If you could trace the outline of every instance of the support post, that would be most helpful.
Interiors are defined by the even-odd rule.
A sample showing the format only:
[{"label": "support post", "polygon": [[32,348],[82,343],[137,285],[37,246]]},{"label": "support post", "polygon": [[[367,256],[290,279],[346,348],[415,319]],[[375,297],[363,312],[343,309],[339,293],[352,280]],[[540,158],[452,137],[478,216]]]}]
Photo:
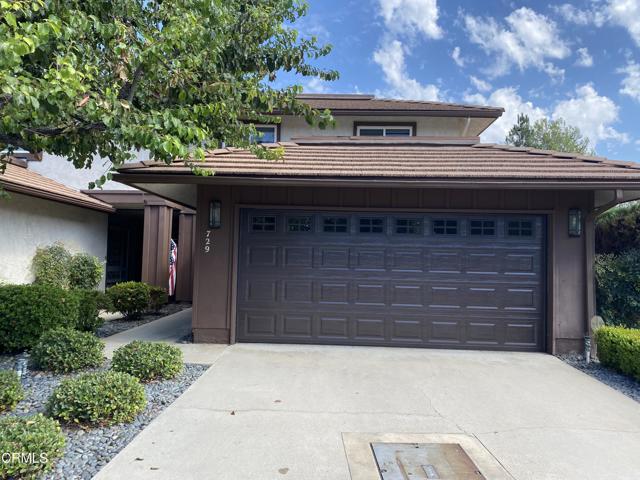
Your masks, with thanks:
[{"label": "support post", "polygon": [[164,202],[145,202],[144,213],[143,248],[142,257],[142,281],[166,289],[168,286],[169,264],[169,250],[172,226],[172,208],[167,206]]},{"label": "support post", "polygon": [[193,262],[195,245],[196,225],[196,214],[195,210],[185,209],[180,211],[179,218],[178,252],[177,269],[176,300],[179,301],[191,302],[193,297]]}]

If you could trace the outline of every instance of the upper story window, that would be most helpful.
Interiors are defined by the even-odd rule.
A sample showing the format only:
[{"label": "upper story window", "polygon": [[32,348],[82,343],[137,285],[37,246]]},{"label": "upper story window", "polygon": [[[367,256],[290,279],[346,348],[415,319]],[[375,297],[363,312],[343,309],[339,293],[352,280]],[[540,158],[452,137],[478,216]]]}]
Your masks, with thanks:
[{"label": "upper story window", "polygon": [[258,135],[252,135],[250,139],[250,143],[276,143],[278,140],[277,129],[277,125],[255,125],[255,129]]},{"label": "upper story window", "polygon": [[404,126],[385,125],[381,126],[375,125],[368,125],[365,124],[356,126],[356,136],[378,136],[399,137],[410,136],[414,135],[414,127],[410,125]]}]

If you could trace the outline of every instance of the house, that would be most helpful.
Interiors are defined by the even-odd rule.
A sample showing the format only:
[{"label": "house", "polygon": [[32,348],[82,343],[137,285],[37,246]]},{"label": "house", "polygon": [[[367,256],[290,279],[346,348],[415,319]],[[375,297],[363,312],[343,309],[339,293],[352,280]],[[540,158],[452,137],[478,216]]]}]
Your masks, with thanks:
[{"label": "house", "polygon": [[85,252],[104,260],[107,253],[107,239],[108,215],[115,210],[108,204],[37,173],[27,168],[27,154],[14,155],[7,165],[4,173],[0,175],[0,186],[9,197],[0,199],[0,283],[28,283],[34,280],[31,268],[33,258],[37,248],[61,242],[73,252]]},{"label": "house", "polygon": [[315,107],[332,109],[337,128],[326,130],[308,127],[302,119],[284,116],[280,124],[258,126],[269,146],[283,146],[285,155],[278,161],[260,160],[244,149],[226,148],[209,152],[202,167],[214,170],[215,176],[195,176],[183,162],[167,164],[145,161],[122,166],[116,180],[196,210],[193,335],[196,342],[269,342],[562,352],[581,351],[595,308],[593,271],[595,215],[617,203],[640,197],[640,164],[579,155],[479,143],[479,135],[503,113],[501,108],[380,99],[366,95],[305,95],[300,98]]},{"label": "house", "polygon": [[195,211],[153,195],[109,181],[104,189],[87,190],[88,183],[99,177],[108,166],[96,161],[90,169],[77,170],[66,158],[45,154],[36,156],[23,152],[13,155],[5,173],[0,175],[0,185],[11,194],[9,199],[0,201],[0,223],[4,239],[0,247],[0,282],[15,283],[27,283],[33,281],[31,262],[37,248],[59,242],[73,251],[90,253],[105,262],[105,277],[101,283],[101,289],[126,280],[141,281],[167,288],[169,272],[169,246],[171,238],[179,245],[175,298],[179,301],[192,301],[192,257],[195,223]]}]

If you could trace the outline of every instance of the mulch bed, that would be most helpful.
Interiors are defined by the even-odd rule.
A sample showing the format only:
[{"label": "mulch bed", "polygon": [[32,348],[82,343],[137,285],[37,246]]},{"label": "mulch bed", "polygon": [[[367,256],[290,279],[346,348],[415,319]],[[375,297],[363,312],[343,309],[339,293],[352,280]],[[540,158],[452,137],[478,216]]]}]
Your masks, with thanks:
[{"label": "mulch bed", "polygon": [[135,320],[126,320],[122,319],[105,321],[103,325],[96,330],[96,335],[101,338],[103,338],[140,326],[169,315],[179,312],[192,306],[191,303],[181,302],[179,303],[171,303],[164,306],[157,312],[150,312]]}]

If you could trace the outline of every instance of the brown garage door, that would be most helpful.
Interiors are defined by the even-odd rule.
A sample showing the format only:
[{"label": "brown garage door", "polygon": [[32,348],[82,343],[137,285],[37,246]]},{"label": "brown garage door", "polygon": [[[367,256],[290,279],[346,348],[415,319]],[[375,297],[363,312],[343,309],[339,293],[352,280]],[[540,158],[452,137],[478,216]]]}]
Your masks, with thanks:
[{"label": "brown garage door", "polygon": [[544,218],[540,216],[341,212],[322,212],[259,210],[241,210],[238,270],[237,341],[266,342],[433,347],[514,350],[542,350],[544,337]]}]

